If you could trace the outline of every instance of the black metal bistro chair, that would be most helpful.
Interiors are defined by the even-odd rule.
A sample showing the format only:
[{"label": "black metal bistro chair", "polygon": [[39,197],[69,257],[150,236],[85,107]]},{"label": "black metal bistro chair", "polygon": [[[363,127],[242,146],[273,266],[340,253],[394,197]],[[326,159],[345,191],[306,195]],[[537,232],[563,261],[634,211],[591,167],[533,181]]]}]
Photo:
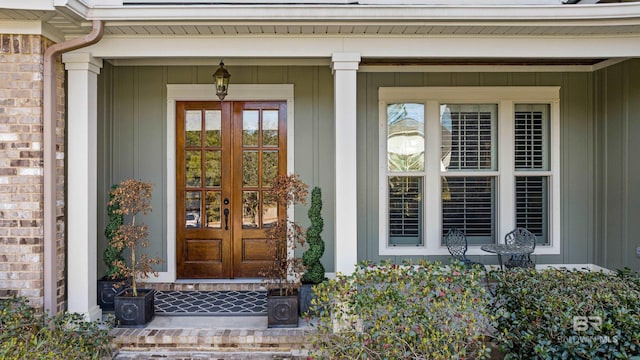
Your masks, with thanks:
[{"label": "black metal bistro chair", "polygon": [[466,253],[468,246],[466,235],[458,229],[452,227],[447,233],[445,237],[445,242],[448,250],[453,257],[457,260],[462,262],[469,267],[482,264],[475,262],[471,260],[466,257]]},{"label": "black metal bistro chair", "polygon": [[530,254],[535,249],[536,243],[536,236],[528,230],[524,228],[519,227],[509,232],[505,237],[505,244],[518,246],[531,251],[518,255],[513,255],[505,262],[504,266],[508,268],[518,267],[529,268],[535,268],[535,264],[531,259]]}]

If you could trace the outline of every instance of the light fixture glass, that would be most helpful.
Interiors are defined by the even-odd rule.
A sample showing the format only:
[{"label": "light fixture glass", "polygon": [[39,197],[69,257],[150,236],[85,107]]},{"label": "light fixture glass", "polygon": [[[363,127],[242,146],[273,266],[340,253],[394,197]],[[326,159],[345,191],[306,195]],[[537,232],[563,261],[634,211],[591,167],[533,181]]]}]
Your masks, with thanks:
[{"label": "light fixture glass", "polygon": [[224,67],[224,63],[221,59],[220,66],[213,75],[215,82],[216,90],[216,94],[222,102],[228,93],[229,78],[232,76],[229,73]]}]

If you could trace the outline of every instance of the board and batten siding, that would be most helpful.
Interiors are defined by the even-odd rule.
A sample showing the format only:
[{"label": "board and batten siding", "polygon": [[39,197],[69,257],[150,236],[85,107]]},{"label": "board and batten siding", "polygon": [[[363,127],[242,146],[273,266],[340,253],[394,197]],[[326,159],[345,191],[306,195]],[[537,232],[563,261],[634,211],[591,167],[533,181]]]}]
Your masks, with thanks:
[{"label": "board and batten siding", "polygon": [[[556,73],[358,73],[358,174],[364,174],[358,177],[358,213],[363,215],[358,217],[358,259],[382,260],[387,259],[397,262],[407,259],[425,258],[447,262],[448,256],[380,256],[378,248],[378,209],[380,205],[378,198],[378,141],[379,137],[378,114],[378,87],[407,86],[561,86],[560,98],[561,120],[560,128],[561,188],[561,255],[536,255],[533,260],[539,263],[594,263],[595,234],[594,217],[594,123],[593,74],[580,72],[570,73]],[[496,256],[489,254],[485,256],[468,256],[473,260],[488,264],[497,264]]]},{"label": "board and batten siding", "polygon": [[[103,274],[105,265],[101,261],[106,242],[103,232],[107,220],[106,205],[110,186],[126,178],[134,178],[152,182],[154,186],[152,204],[153,210],[144,220],[150,227],[150,245],[148,252],[159,256],[166,261],[158,270],[165,271],[167,258],[166,234],[167,202],[167,171],[166,84],[212,84],[216,66],[113,66],[106,61],[99,77],[99,178],[98,191],[99,195],[98,250],[99,276]],[[334,207],[334,164],[333,79],[329,66],[226,66],[232,77],[229,91],[233,93],[233,84],[294,84],[294,144],[288,144],[294,151],[295,159],[294,170],[311,187],[320,186],[323,193],[325,230],[322,234],[326,244],[326,250],[322,262],[330,273],[334,271],[333,211]],[[304,226],[308,225],[307,207],[298,206],[294,217]]]},{"label": "board and batten siding", "polygon": [[[597,72],[533,73],[359,73],[357,95],[358,219],[358,259],[401,261],[410,257],[379,256],[378,251],[378,109],[378,87],[387,86],[560,86],[561,122],[560,126],[561,202],[560,214],[562,243],[560,255],[536,255],[536,263],[592,263],[611,268],[625,266],[640,267],[634,248],[639,245],[633,226],[640,218],[640,163],[634,155],[640,153],[640,106],[640,60],[631,60]],[[99,204],[105,204],[109,185],[131,176],[153,182],[156,186],[153,201],[154,211],[147,220],[151,230],[151,251],[166,256],[166,84],[211,84],[215,66],[137,66],[117,67],[106,63],[99,77],[99,162]],[[322,66],[228,66],[232,75],[230,89],[236,84],[268,84],[289,83],[295,86],[295,169],[310,186],[319,185],[323,191],[326,253],[322,259],[329,273],[334,270],[334,246],[333,232],[334,195],[333,77],[329,68]],[[103,232],[106,219],[106,206],[99,207],[99,260],[105,244]],[[304,225],[308,224],[306,208],[297,208],[296,217]],[[484,263],[497,263],[494,255],[470,257]],[[447,261],[447,256],[428,256],[429,259]],[[99,261],[100,275],[104,265]]]},{"label": "board and batten siding", "polygon": [[596,144],[597,198],[596,214],[597,222],[595,261],[599,264],[610,269],[629,267],[637,271],[640,270],[640,257],[636,255],[636,247],[640,246],[640,239],[638,227],[640,220],[640,136],[640,59],[633,59],[598,71],[595,76],[596,100],[597,131],[598,135]]}]

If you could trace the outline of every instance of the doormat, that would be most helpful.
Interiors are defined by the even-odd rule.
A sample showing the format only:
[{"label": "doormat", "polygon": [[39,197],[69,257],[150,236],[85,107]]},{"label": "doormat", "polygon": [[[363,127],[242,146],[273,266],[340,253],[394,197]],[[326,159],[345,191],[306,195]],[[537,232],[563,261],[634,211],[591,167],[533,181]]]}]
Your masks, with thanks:
[{"label": "doormat", "polygon": [[175,316],[246,316],[267,315],[267,298],[266,291],[156,291],[155,296],[155,309],[156,315]]}]

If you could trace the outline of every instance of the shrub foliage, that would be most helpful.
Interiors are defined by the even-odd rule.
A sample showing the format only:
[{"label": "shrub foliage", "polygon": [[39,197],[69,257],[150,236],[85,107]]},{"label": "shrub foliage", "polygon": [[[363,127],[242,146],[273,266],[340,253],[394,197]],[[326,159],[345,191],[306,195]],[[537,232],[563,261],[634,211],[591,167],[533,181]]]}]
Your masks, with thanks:
[{"label": "shrub foliage", "polygon": [[28,299],[17,297],[0,300],[0,359],[111,359],[111,337],[109,336],[110,326],[102,322],[87,322],[82,315],[64,312],[54,316],[38,313],[28,303]]},{"label": "shrub foliage", "polygon": [[314,187],[311,194],[311,203],[308,214],[311,223],[307,231],[306,238],[309,248],[303,253],[303,264],[307,270],[303,276],[302,281],[306,283],[318,284],[324,280],[325,276],[325,270],[321,261],[323,255],[325,250],[325,245],[321,235],[324,225],[324,221],[321,214],[322,206],[321,189],[318,187]]},{"label": "shrub foliage", "polygon": [[421,262],[416,265],[411,264],[395,265],[387,262],[377,265],[362,262],[351,276],[338,275],[337,279],[322,283],[316,287],[316,297],[312,303],[312,310],[318,314],[317,331],[311,339],[313,347],[311,357],[319,359],[477,359],[487,358],[490,352],[484,342],[485,336],[491,332],[491,320],[488,311],[488,297],[482,284],[483,270],[466,268],[460,262],[445,267],[438,263]]},{"label": "shrub foliage", "polygon": [[540,271],[521,269],[495,273],[497,281],[496,296],[494,304],[498,341],[506,355],[505,359],[628,359],[640,353],[640,281],[626,273],[622,273],[617,276],[599,272],[574,271],[550,269]]}]

